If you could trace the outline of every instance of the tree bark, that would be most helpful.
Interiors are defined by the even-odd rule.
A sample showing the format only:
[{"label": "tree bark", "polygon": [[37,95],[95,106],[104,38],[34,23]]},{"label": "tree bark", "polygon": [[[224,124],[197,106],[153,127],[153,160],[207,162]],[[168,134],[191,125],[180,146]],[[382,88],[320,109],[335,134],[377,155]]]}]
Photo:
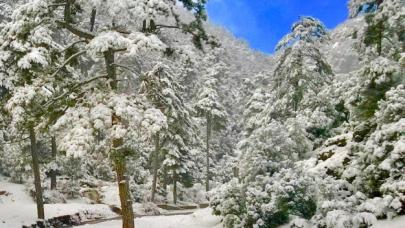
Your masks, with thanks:
[{"label": "tree bark", "polygon": [[36,196],[37,211],[38,219],[44,219],[45,217],[44,212],[44,208],[42,192],[41,182],[39,166],[36,137],[35,132],[33,127],[29,127],[29,132],[31,147],[32,165],[34,177],[35,194]]},{"label": "tree bark", "polygon": [[160,137],[158,132],[155,136],[155,149],[153,157],[153,165],[152,163],[153,171],[153,177],[152,190],[151,201],[153,202],[155,201],[155,197],[157,185],[157,180],[158,170],[159,160],[160,142]]},{"label": "tree bark", "polygon": [[[52,168],[51,171],[51,187],[50,185],[51,190],[57,189],[56,188],[57,184],[56,175],[56,170]],[[52,158],[55,163],[57,155],[56,139],[54,135],[52,138]]]},{"label": "tree bark", "polygon": [[135,227],[134,220],[134,216],[131,197],[129,191],[129,187],[127,179],[125,175],[126,170],[125,159],[121,158],[116,158],[115,161],[115,165],[119,190],[120,201],[121,205],[122,219],[122,227],[125,228],[133,228]]},{"label": "tree bark", "polygon": [[163,169],[163,187],[166,192],[167,190],[167,186],[168,180],[167,180],[168,178],[167,173],[167,169],[165,166]]},{"label": "tree bark", "polygon": [[173,170],[173,203],[176,204],[177,204],[177,173],[176,175],[175,170]]},{"label": "tree bark", "polygon": [[71,7],[73,2],[71,1],[73,0],[66,0],[66,4],[64,10],[64,18],[65,22],[70,23],[72,22],[71,13],[72,15]]},{"label": "tree bark", "polygon": [[90,32],[93,32],[94,30],[96,16],[97,12],[96,9],[93,9],[91,14],[90,23]]},{"label": "tree bark", "polygon": [[110,49],[107,50],[109,51],[104,52],[104,56],[107,73],[110,80],[110,85],[112,90],[116,90],[118,89],[118,85],[116,73],[116,68],[114,64],[115,58],[114,54],[114,50]]},{"label": "tree bark", "polygon": [[206,141],[206,191],[208,192],[210,188],[209,186],[210,176],[210,168],[209,170],[210,165],[209,160],[210,162],[210,149],[209,151],[211,133],[211,115],[208,113],[206,117],[207,119],[207,124]]}]

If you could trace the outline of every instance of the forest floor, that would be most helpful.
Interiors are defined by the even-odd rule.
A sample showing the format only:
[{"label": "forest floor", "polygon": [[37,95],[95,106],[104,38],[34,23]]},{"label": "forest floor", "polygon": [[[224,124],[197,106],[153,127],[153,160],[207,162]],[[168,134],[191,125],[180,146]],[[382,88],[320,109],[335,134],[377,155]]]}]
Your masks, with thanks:
[{"label": "forest floor", "polygon": [[[197,209],[194,213],[185,215],[170,215],[150,216],[146,216],[135,219],[135,226],[138,228],[222,228],[222,225],[220,221],[220,218],[212,215],[212,210],[208,208],[204,209]],[[117,228],[121,227],[121,220],[113,220],[95,224],[89,224],[82,226],[78,226],[84,228]]]},{"label": "forest floor", "polygon": [[[0,228],[18,228],[35,223],[36,219],[36,204],[28,193],[27,194],[25,185],[11,183],[5,178],[0,175],[0,192],[6,192],[7,194],[0,195]],[[220,217],[212,215],[212,209],[206,207],[205,209],[165,211],[160,215],[152,216],[138,216],[135,220],[136,228],[223,228]],[[108,204],[90,204],[84,200],[71,200],[64,204],[45,204],[45,210],[46,218],[51,218],[66,215],[72,215],[81,212],[88,212],[91,218],[88,223],[78,227],[89,228],[117,228],[121,227],[121,219],[110,208]],[[405,228],[405,215],[391,220],[379,220],[372,228]],[[142,211],[141,204],[134,204],[134,212]],[[290,226],[284,225],[285,228]]]},{"label": "forest floor", "polygon": [[[25,225],[30,225],[36,223],[36,204],[26,190],[26,185],[10,183],[7,178],[0,176],[0,194],[0,211],[0,228],[19,228]],[[135,222],[138,228],[218,228],[222,228],[220,218],[212,215],[212,210],[209,208],[204,209],[184,210],[169,211],[161,210],[161,215],[157,216],[143,216],[140,211],[144,210],[141,204],[134,204],[134,210],[137,215]],[[90,216],[89,223],[79,227],[109,227],[107,228],[121,227],[121,221],[118,215],[112,211],[108,204],[90,204],[84,199],[79,200],[70,200],[64,204],[45,204],[45,211],[46,219],[67,215],[73,215],[77,213],[86,212],[86,216]],[[109,194],[113,189],[106,189],[107,194],[106,199],[109,203],[116,201],[115,197]],[[85,220],[81,222],[86,222],[86,217]]]}]

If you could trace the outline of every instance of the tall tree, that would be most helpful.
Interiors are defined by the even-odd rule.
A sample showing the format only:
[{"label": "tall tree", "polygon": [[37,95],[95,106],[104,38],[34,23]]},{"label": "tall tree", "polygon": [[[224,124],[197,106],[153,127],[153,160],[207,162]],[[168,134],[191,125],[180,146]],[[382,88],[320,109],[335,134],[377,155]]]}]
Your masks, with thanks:
[{"label": "tall tree", "polygon": [[54,108],[50,113],[44,106],[52,97],[54,91],[59,89],[59,83],[64,80],[62,75],[56,76],[52,76],[53,70],[60,62],[58,55],[60,48],[59,44],[53,40],[54,28],[47,23],[43,23],[43,21],[49,21],[53,16],[45,1],[35,1],[18,7],[14,13],[11,21],[4,25],[0,35],[1,44],[0,51],[0,85],[7,90],[5,108],[11,117],[10,128],[10,132],[15,135],[22,134],[28,134],[30,139],[31,145],[32,164],[35,183],[35,189],[37,205],[38,218],[44,219],[44,211],[38,158],[37,137],[39,130],[43,129],[47,118],[50,114],[60,109]]},{"label": "tall tree", "polygon": [[[303,17],[291,27],[291,32],[282,39],[277,46],[277,50],[281,51],[279,62],[276,67],[271,85],[271,100],[263,112],[263,117],[269,117],[272,119],[284,121],[288,118],[300,116],[305,119],[307,131],[316,136],[327,134],[327,129],[331,127],[336,114],[333,102],[329,94],[328,87],[332,82],[334,75],[330,66],[320,51],[318,44],[329,39],[325,26],[317,19],[310,17]],[[317,118],[312,117],[317,116]]]},{"label": "tall tree", "polygon": [[[401,76],[403,69],[400,65],[401,55],[404,51],[404,40],[403,36],[404,32],[403,24],[404,12],[404,4],[399,0],[388,0],[383,2],[375,1],[376,6],[376,10],[365,15],[366,23],[365,32],[359,37],[359,41],[356,46],[361,58],[362,67],[359,71],[353,72],[353,80],[346,83],[347,88],[345,87],[347,96],[351,96],[347,105],[351,113],[351,118],[363,121],[368,120],[373,117],[378,108],[379,102],[384,98],[386,93],[392,88],[404,82]],[[351,1],[352,6],[357,1]]]},{"label": "tall tree", "polygon": [[[167,118],[167,129],[159,132],[159,143],[155,144],[160,147],[164,155],[163,164],[163,169],[171,172],[171,176],[173,185],[173,197],[174,203],[177,203],[177,182],[185,182],[187,177],[190,177],[191,151],[197,140],[195,123],[190,114],[191,110],[185,103],[181,96],[182,86],[178,84],[177,80],[168,66],[162,65],[157,65],[154,69],[146,74],[143,78],[141,92],[154,104],[156,108],[160,109]],[[156,193],[156,185],[155,181],[157,174],[157,165],[153,164],[154,182],[152,191]],[[159,154],[155,154],[152,159],[157,159]],[[154,160],[154,164],[161,163],[157,160]]]},{"label": "tall tree", "polygon": [[218,130],[225,127],[226,114],[225,109],[221,104],[219,96],[217,92],[217,86],[218,80],[214,77],[216,73],[215,71],[213,72],[208,72],[208,76],[207,74],[203,85],[198,92],[197,99],[195,106],[198,115],[204,118],[206,122],[206,191],[210,190],[209,184],[210,178],[210,161],[211,157],[210,150],[211,130]]}]

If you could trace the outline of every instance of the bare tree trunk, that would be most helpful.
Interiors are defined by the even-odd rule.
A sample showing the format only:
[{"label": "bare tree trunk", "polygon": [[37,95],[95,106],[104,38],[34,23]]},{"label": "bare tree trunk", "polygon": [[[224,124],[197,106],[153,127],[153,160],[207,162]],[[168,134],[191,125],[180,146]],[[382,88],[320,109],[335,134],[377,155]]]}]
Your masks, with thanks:
[{"label": "bare tree trunk", "polygon": [[66,4],[64,10],[64,18],[65,22],[70,23],[72,22],[72,20],[71,16],[72,12],[71,7],[73,3],[72,0],[66,0]]},{"label": "bare tree trunk", "polygon": [[157,185],[157,180],[158,170],[159,160],[160,142],[159,134],[158,132],[155,136],[155,149],[153,157],[153,165],[152,163],[153,169],[153,177],[152,190],[151,201],[153,202],[155,201],[155,197]]},{"label": "bare tree trunk", "polygon": [[168,177],[167,173],[167,169],[165,166],[163,169],[163,187],[165,191],[167,191],[167,187],[168,179],[167,181]]},{"label": "bare tree trunk", "polygon": [[[122,138],[115,138],[112,142],[114,153],[114,159],[118,185],[119,189],[119,194],[121,206],[122,216],[123,228],[135,228],[134,221],[134,216],[131,197],[129,189],[129,185],[128,181],[126,177],[126,159],[124,154],[120,151],[120,147],[124,144]],[[120,117],[113,113],[112,120],[112,124],[115,125],[122,123]]]},{"label": "bare tree trunk", "polygon": [[177,204],[177,175],[173,169],[173,203],[176,204]]},{"label": "bare tree trunk", "polygon": [[210,162],[209,164],[210,158],[210,151],[209,151],[211,132],[211,115],[208,113],[206,117],[207,119],[207,124],[206,141],[206,191],[208,192],[210,188],[209,189],[210,172],[209,168],[210,166]]},{"label": "bare tree trunk", "polygon": [[[51,182],[50,186],[51,190],[57,189],[56,188],[57,184],[56,175],[56,170],[52,168],[51,171]],[[54,135],[52,138],[52,158],[55,163],[57,155],[56,139]]]},{"label": "bare tree trunk", "polygon": [[104,52],[104,56],[107,73],[110,80],[110,85],[112,89],[112,90],[116,91],[118,88],[117,78],[116,73],[116,67],[114,66],[115,60],[114,50],[110,49],[107,50],[109,51]]},{"label": "bare tree trunk", "polygon": [[128,182],[125,175],[126,169],[125,161],[126,160],[117,158],[115,161],[116,170],[117,176],[117,180],[119,188],[119,192],[122,214],[122,220],[123,224],[122,227],[125,228],[133,228],[135,227],[134,222],[134,216],[131,197],[129,191],[129,187]]},{"label": "bare tree trunk", "polygon": [[39,166],[36,137],[35,132],[33,127],[30,127],[29,130],[30,139],[31,147],[32,164],[34,177],[35,192],[36,196],[37,211],[38,219],[43,219],[45,218],[44,213],[44,208],[42,192],[41,182]]},{"label": "bare tree trunk", "polygon": [[90,23],[90,32],[93,32],[94,30],[96,16],[97,12],[96,9],[93,9],[91,14]]}]

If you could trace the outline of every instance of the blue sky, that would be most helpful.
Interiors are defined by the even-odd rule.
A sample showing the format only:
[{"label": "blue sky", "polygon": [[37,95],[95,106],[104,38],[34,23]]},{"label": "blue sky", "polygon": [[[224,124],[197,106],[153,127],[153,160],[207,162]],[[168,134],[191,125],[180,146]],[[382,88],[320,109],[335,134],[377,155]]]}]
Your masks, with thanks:
[{"label": "blue sky", "polygon": [[347,0],[208,0],[207,9],[210,21],[215,24],[220,25],[228,29],[237,37],[246,40],[252,48],[268,53],[272,53],[276,44],[285,34],[289,32],[292,23],[298,20],[300,16],[313,16],[319,19],[329,28],[333,28],[345,20],[348,14],[347,9]]}]

